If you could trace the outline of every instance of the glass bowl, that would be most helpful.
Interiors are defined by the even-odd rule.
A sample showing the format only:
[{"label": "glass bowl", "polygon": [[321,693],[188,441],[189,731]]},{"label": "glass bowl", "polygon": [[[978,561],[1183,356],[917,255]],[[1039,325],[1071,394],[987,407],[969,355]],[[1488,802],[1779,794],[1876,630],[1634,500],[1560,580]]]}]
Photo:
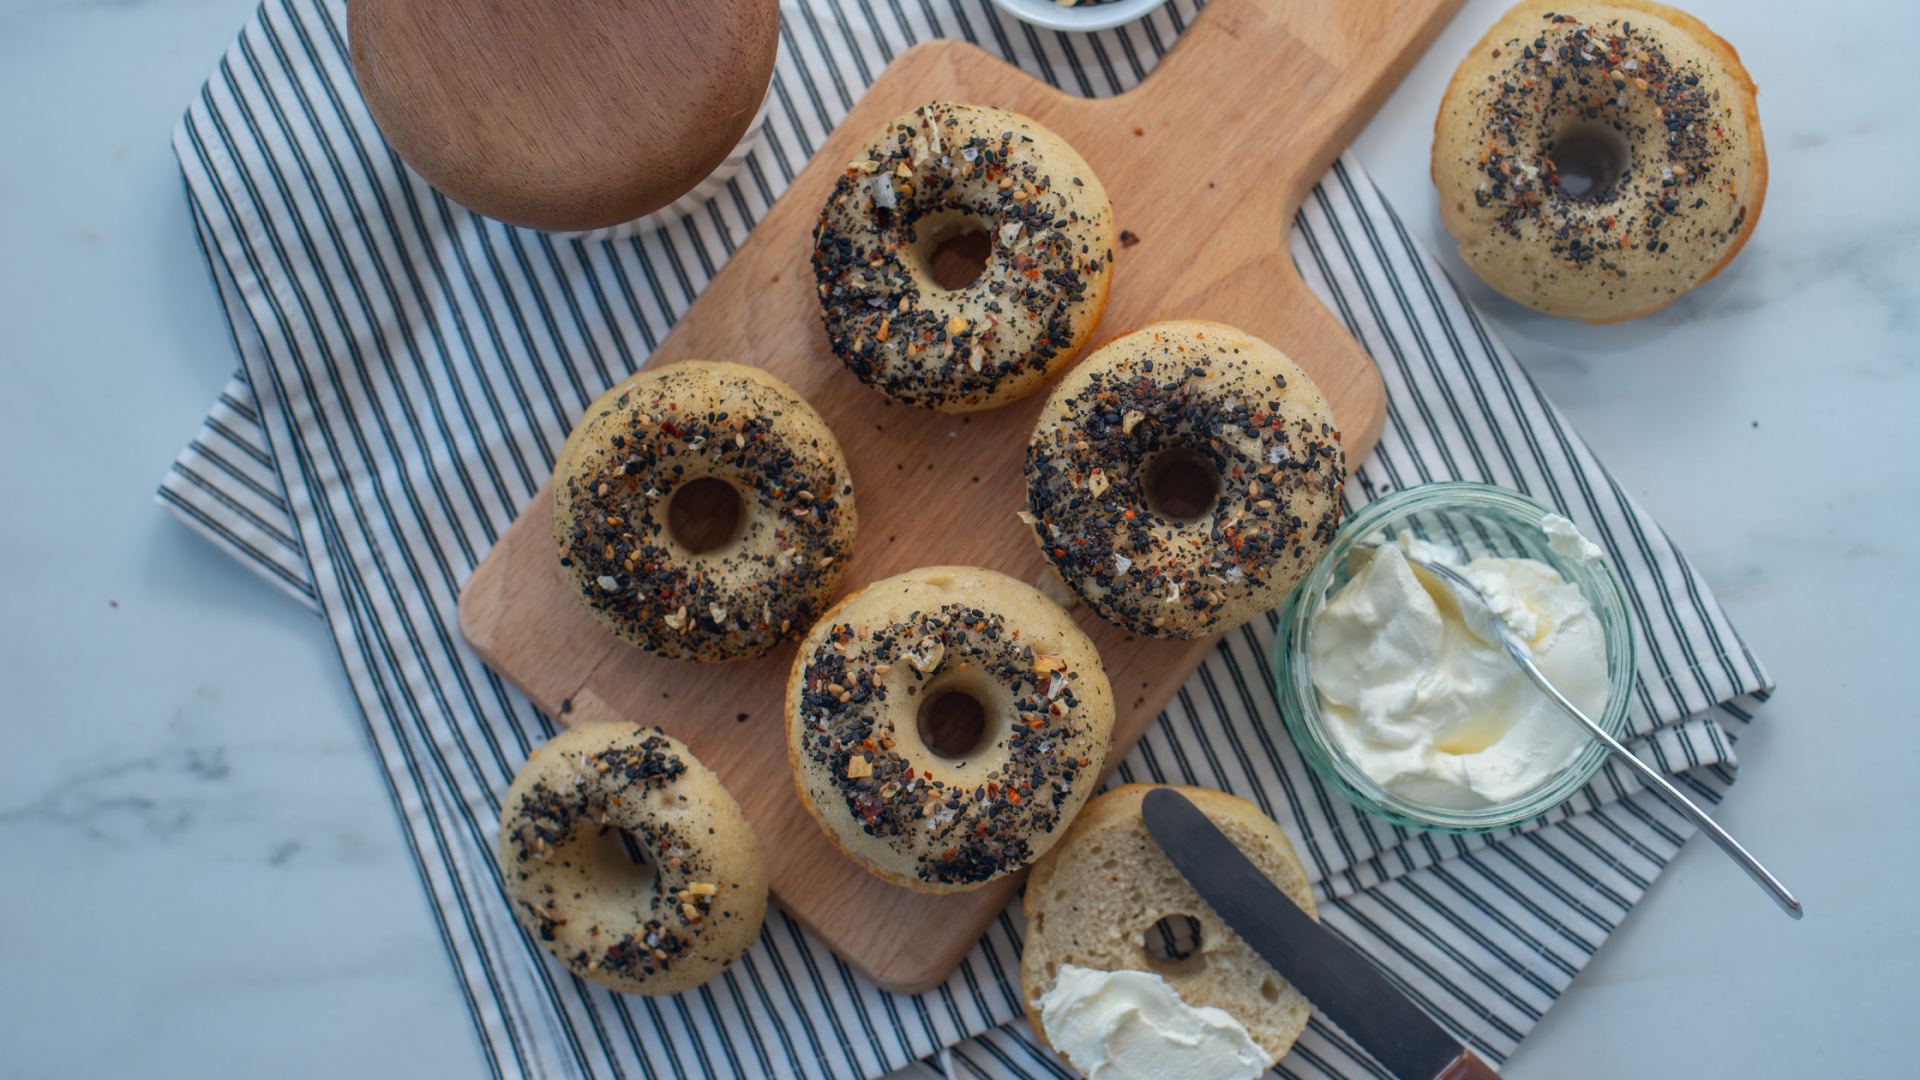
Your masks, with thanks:
[{"label": "glass bowl", "polygon": [[1167,0],[1108,0],[1098,3],[1063,6],[1052,0],[993,0],[995,6],[1016,18],[1034,25],[1054,30],[1088,32],[1116,27],[1141,18],[1164,4]]},{"label": "glass bowl", "polygon": [[1291,594],[1281,613],[1275,639],[1274,668],[1281,713],[1291,736],[1311,769],[1331,788],[1362,809],[1404,826],[1444,832],[1472,833],[1516,826],[1554,808],[1591,780],[1610,754],[1604,744],[1590,739],[1582,753],[1549,780],[1513,800],[1471,809],[1436,806],[1389,790],[1360,769],[1344,751],[1323,714],[1311,676],[1308,642],[1314,615],[1349,580],[1348,552],[1358,544],[1390,541],[1406,531],[1423,540],[1452,548],[1468,560],[1485,555],[1539,560],[1577,586],[1598,617],[1607,654],[1608,701],[1598,723],[1617,738],[1622,731],[1634,688],[1635,648],[1629,615],[1618,581],[1604,560],[1583,563],[1552,551],[1540,521],[1553,510],[1513,491],[1482,484],[1449,481],[1405,489],[1370,503],[1340,528],[1324,556]]}]

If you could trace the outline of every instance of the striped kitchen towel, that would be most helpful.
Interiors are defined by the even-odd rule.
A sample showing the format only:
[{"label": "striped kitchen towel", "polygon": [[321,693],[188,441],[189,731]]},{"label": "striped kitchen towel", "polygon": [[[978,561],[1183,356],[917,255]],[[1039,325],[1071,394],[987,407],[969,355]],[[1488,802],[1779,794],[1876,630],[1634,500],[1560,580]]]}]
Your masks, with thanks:
[{"label": "striped kitchen towel", "polygon": [[[386,149],[350,79],[342,5],[321,0],[268,0],[233,45],[174,133],[188,200],[243,365],[159,490],[164,505],[328,620],[493,1071],[511,1077],[728,1076],[871,1077],[902,1068],[994,1076],[1069,1076],[1018,1022],[1018,907],[1003,914],[946,984],[921,995],[886,994],[864,980],[777,911],[743,961],[700,989],[662,1000],[609,994],[566,973],[512,919],[491,854],[499,799],[521,761],[554,727],[472,656],[457,632],[455,599],[468,574],[546,477],[569,427],[599,390],[636,369],[888,60],[920,39],[961,36],[1074,93],[1109,96],[1138,83],[1197,10],[1176,0],[1131,26],[1081,37],[1036,31],[975,0],[876,5],[790,0],[762,142],[722,193],[670,228],[608,242],[560,238],[485,222],[438,196]],[[1488,1059],[1508,1056],[1678,850],[1691,828],[1612,766],[1562,811],[1523,830],[1471,839],[1411,833],[1357,814],[1318,785],[1282,733],[1271,688],[1269,618],[1228,635],[1120,768],[1116,780],[1163,780],[1217,787],[1255,800],[1288,829],[1312,874],[1326,919]],[[1734,778],[1733,741],[1771,685],[1695,572],[1569,429],[1348,158],[1328,173],[1294,222],[1293,253],[1305,277],[1381,365],[1391,408],[1384,440],[1346,489],[1354,507],[1386,491],[1444,478],[1500,483],[1554,505],[1602,543],[1627,586],[1643,655],[1631,727],[1642,749],[1702,799],[1717,801]],[[1292,1076],[1369,1077],[1378,1070],[1319,1018],[1280,1069]]]}]

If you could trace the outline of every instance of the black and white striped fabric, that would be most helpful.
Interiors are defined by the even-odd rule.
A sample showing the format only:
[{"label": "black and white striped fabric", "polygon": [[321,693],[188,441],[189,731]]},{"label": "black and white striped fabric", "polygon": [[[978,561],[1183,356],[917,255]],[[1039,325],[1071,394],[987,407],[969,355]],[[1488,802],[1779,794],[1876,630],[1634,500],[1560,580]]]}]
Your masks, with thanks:
[{"label": "black and white striped fabric", "polygon": [[[727,1076],[873,1077],[895,1069],[992,1077],[1072,1076],[1018,1022],[1019,911],[1005,913],[946,984],[920,996],[878,991],[777,911],[746,958],[703,988],[663,1000],[613,995],[574,979],[516,926],[491,856],[499,794],[552,725],[465,649],[454,620],[459,586],[544,479],[572,421],[601,389],[636,369],[888,60],[916,40],[963,37],[1072,92],[1106,96],[1138,83],[1197,10],[1176,0],[1134,25],[1085,37],[1039,32],[975,0],[850,5],[837,0],[789,0],[765,141],[721,196],[675,227],[612,243],[566,240],[483,221],[436,195],[385,147],[349,77],[342,6],[322,0],[267,0],[220,65],[174,134],[189,200],[243,366],[161,486],[167,507],[328,620],[493,1070],[502,1077]],[[1691,828],[1615,767],[1548,820],[1495,837],[1416,835],[1357,814],[1311,778],[1281,731],[1269,670],[1270,620],[1229,634],[1120,768],[1117,780],[1161,780],[1217,787],[1255,800],[1295,838],[1331,924],[1490,1060],[1507,1057],[1677,851]],[[1628,588],[1643,654],[1631,726],[1641,750],[1710,802],[1734,780],[1733,741],[1771,685],[1698,576],[1578,439],[1347,159],[1317,187],[1295,224],[1292,249],[1305,277],[1379,362],[1390,392],[1386,437],[1347,489],[1355,507],[1389,490],[1445,478],[1501,483],[1557,506],[1604,546]],[[1376,1077],[1377,1068],[1319,1018],[1279,1070],[1289,1076]]]}]

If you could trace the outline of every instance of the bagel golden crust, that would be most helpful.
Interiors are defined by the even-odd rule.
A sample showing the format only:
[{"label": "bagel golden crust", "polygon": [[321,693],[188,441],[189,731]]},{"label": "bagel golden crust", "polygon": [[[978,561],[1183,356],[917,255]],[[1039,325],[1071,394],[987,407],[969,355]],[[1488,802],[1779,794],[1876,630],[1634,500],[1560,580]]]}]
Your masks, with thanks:
[{"label": "bagel golden crust", "polygon": [[[691,988],[716,974],[743,953],[759,935],[769,887],[762,853],[748,821],[718,779],[673,738],[626,723],[597,723],[566,730],[533,752],[514,780],[502,805],[498,857],[513,909],[521,924],[576,974],[621,993],[670,994]],[[643,850],[648,866],[636,866],[622,848],[622,830]]]},{"label": "bagel golden crust", "polygon": [[[1463,260],[1495,290],[1546,313],[1599,323],[1623,320],[1656,310],[1725,267],[1751,236],[1764,202],[1768,172],[1753,84],[1734,49],[1690,14],[1649,0],[1567,5],[1531,0],[1510,10],[1479,42],[1455,72],[1437,118],[1432,167],[1444,225],[1458,243]],[[1562,186],[1553,153],[1582,140],[1582,133],[1620,140],[1626,160],[1621,178],[1599,197],[1571,196]]]},{"label": "bagel golden crust", "polygon": [[[956,414],[997,407],[1030,392],[1085,344],[1105,307],[1116,237],[1109,198],[1085,161],[1055,134],[1028,117],[994,108],[935,102],[898,118],[866,144],[837,182],[816,226],[813,264],[828,338],[835,353],[859,379],[901,402]],[[965,232],[984,232],[992,247],[985,268],[974,282],[957,290],[944,289],[931,277],[930,260],[936,246]]]},{"label": "bagel golden crust", "polygon": [[[569,437],[555,466],[554,527],[564,575],[597,619],[624,640],[665,657],[699,661],[750,660],[804,631],[832,594],[850,556],[857,522],[850,472],[837,441],[817,412],[786,384],[758,369],[727,363],[691,361],[641,371],[601,395]],[[684,484],[705,478],[719,478],[741,496],[741,520],[730,543],[695,555],[668,528],[668,503]]]},{"label": "bagel golden crust", "polygon": [[[839,604],[806,635],[791,673],[786,701],[790,761],[800,799],[831,839],[856,862],[888,881],[923,893],[973,889],[1027,864],[1051,845],[1096,785],[1112,737],[1113,697],[1094,645],[1057,605],[1026,584],[992,571],[966,567],[926,567],[874,583]],[[985,715],[979,747],[955,759],[938,755],[924,742],[918,720],[922,705],[948,692],[974,697]]]},{"label": "bagel golden crust", "polygon": [[[1229,629],[1279,604],[1325,549],[1340,521],[1346,457],[1328,405],[1311,380],[1279,350],[1230,326],[1200,321],[1157,323],[1108,342],[1061,380],[1042,411],[1027,449],[1028,520],[1036,542],[1068,587],[1105,619],[1140,635],[1194,639]],[[1218,477],[1220,496],[1197,518],[1175,518],[1159,512],[1148,495],[1148,474],[1168,454],[1186,455]]]},{"label": "bagel golden crust", "polygon": [[[1026,886],[1023,909],[1027,925],[1020,973],[1025,1012],[1036,1035],[1047,1038],[1038,1002],[1066,964],[1101,971],[1135,970],[1159,973],[1188,1006],[1221,1008],[1239,1020],[1259,1046],[1277,1063],[1304,1028],[1312,1009],[1306,998],[1238,937],[1175,869],[1147,831],[1139,810],[1143,797],[1157,785],[1131,783],[1104,793],[1087,804],[1064,838],[1035,864]],[[1310,883],[1286,834],[1253,803],[1212,789],[1175,787],[1210,819],[1295,903],[1318,920]],[[1161,920],[1183,914],[1199,923],[1197,953],[1180,960],[1157,959],[1144,947],[1147,931]]]}]

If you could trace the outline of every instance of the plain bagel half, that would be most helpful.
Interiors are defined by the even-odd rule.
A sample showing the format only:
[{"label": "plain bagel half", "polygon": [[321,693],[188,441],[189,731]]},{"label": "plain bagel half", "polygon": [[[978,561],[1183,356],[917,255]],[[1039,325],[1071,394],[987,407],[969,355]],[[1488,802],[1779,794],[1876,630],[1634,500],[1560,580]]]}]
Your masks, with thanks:
[{"label": "plain bagel half", "polygon": [[[1035,863],[1025,891],[1026,940],[1020,967],[1025,1013],[1036,1034],[1047,1038],[1038,1001],[1067,965],[1104,971],[1136,970],[1159,973],[1187,1006],[1221,1008],[1244,1025],[1256,1044],[1278,1062],[1305,1027],[1312,1008],[1306,999],[1223,922],[1170,862],[1148,832],[1141,815],[1141,800],[1156,785],[1128,784],[1096,797],[1081,810],[1065,838]],[[1309,881],[1285,833],[1252,802],[1211,789],[1176,787],[1301,908],[1318,919]],[[1192,918],[1199,925],[1192,953],[1177,961],[1158,958],[1147,949],[1147,935],[1162,919]]]}]

